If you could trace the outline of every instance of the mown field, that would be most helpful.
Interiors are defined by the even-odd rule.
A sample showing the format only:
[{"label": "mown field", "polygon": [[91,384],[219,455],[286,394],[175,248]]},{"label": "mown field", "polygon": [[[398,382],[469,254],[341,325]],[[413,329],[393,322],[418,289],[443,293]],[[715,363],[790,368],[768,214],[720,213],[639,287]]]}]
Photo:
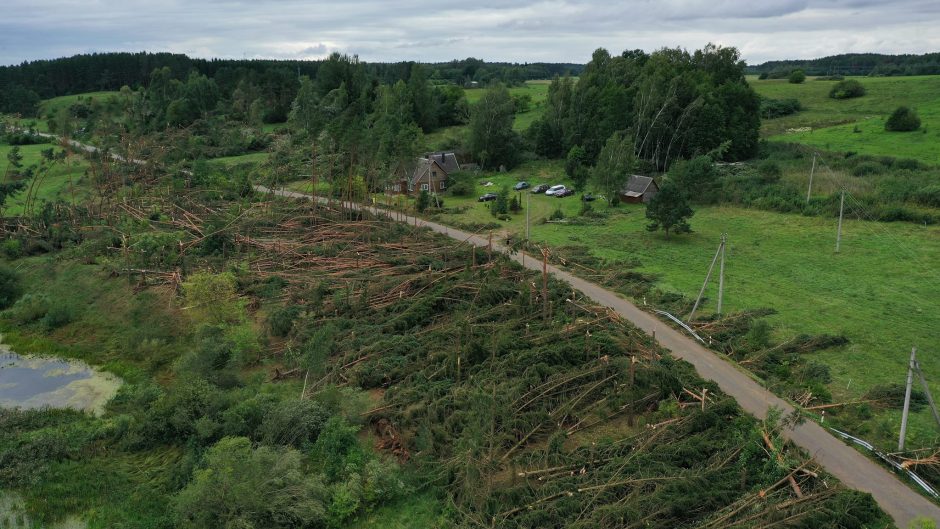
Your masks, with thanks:
[{"label": "mown field", "polygon": [[[828,95],[835,81],[820,81],[810,78],[802,84],[792,84],[784,80],[759,80],[755,77],[748,77],[751,84],[760,95],[775,99],[798,99],[804,110],[792,115],[763,121],[762,135],[773,141],[799,142],[829,151],[912,158],[931,164],[940,164],[940,151],[936,147],[940,138],[940,76],[917,76],[913,77],[856,77],[868,92],[862,97],[844,100],[831,99]],[[884,121],[890,113],[901,105],[915,108],[922,121],[921,130],[913,132],[888,132],[884,130]],[[812,130],[799,132],[787,131],[807,127]]]},{"label": "mown field", "polygon": [[[695,298],[723,232],[728,234],[725,302],[726,312],[770,307],[779,312],[769,318],[778,339],[785,341],[801,334],[845,335],[849,345],[813,354],[813,358],[830,366],[833,380],[829,386],[834,402],[858,399],[875,385],[904,382],[910,347],[916,345],[922,352],[921,363],[936,393],[940,393],[940,360],[935,329],[940,328],[940,276],[933,265],[940,257],[940,228],[901,223],[878,223],[861,220],[865,210],[849,196],[840,254],[835,254],[836,218],[790,215],[733,207],[698,207],[692,220],[693,234],[668,237],[647,231],[644,205],[627,205],[609,209],[603,201],[594,201],[592,207],[606,219],[578,219],[581,203],[577,195],[560,199],[524,192],[520,195],[530,206],[530,239],[567,253],[584,253],[614,261],[637,261],[636,271],[655,275],[658,288]],[[434,216],[439,221],[500,236],[525,234],[525,213],[514,214],[511,221],[500,222],[491,215],[486,204],[477,202],[477,196],[523,179],[534,183],[565,183],[559,162],[533,162],[505,175],[483,175],[477,181],[493,181],[494,187],[478,186],[473,197],[444,197],[446,213]],[[861,424],[854,424],[856,433],[888,445],[896,440],[900,414],[888,410]],[[924,410],[913,416],[909,442],[932,446],[939,435],[928,411]],[[702,315],[713,312],[718,283],[712,281]],[[564,222],[544,222],[558,208],[565,214]],[[305,191],[304,182],[293,187]]]}]

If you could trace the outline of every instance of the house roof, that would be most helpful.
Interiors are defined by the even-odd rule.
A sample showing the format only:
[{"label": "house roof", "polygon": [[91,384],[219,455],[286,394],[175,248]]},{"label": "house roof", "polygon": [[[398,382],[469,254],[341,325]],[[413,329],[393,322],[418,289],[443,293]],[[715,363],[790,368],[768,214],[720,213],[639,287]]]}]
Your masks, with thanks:
[{"label": "house roof", "polygon": [[410,180],[410,185],[416,185],[419,181],[428,179],[429,170],[433,167],[444,174],[440,175],[445,177],[452,173],[460,170],[460,167],[453,152],[437,152],[430,153],[425,157],[417,159]]},{"label": "house roof", "polygon": [[415,185],[421,181],[427,181],[430,172],[433,167],[436,172],[441,173],[439,177],[446,177],[447,173],[436,160],[430,160],[426,158],[419,158],[410,179],[410,184]]},{"label": "house roof", "polygon": [[449,174],[460,170],[460,165],[458,164],[456,156],[454,152],[447,152],[440,151],[436,152],[428,153],[426,157],[429,159],[433,159]]},{"label": "house roof", "polygon": [[652,177],[637,175],[632,175],[629,179],[622,190],[622,194],[633,197],[637,197],[641,196],[647,192],[652,185],[654,190],[659,189]]}]

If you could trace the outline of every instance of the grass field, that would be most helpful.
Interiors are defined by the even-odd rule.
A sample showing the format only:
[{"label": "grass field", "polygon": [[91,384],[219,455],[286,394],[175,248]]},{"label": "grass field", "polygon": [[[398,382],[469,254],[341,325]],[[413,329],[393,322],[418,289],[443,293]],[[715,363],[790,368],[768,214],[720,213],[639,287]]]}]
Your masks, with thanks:
[{"label": "grass field", "polygon": [[[550,80],[533,80],[527,82],[522,86],[508,88],[511,95],[521,95],[526,94],[531,97],[531,104],[529,110],[516,115],[513,127],[517,132],[521,132],[529,128],[533,122],[544,113]],[[464,141],[467,129],[466,124],[439,129],[425,136],[425,145],[428,150],[437,150],[449,148],[454,144]],[[482,98],[485,88],[465,89],[468,102],[472,105],[476,103]]]},{"label": "grass field", "polygon": [[[940,140],[940,76],[856,78],[866,87],[866,96],[841,101],[829,98],[828,94],[835,81],[818,81],[811,78],[802,84],[792,84],[785,80],[757,80],[754,76],[748,79],[760,95],[776,99],[796,98],[805,109],[790,116],[763,121],[762,135],[774,141],[789,141],[802,143],[831,151],[913,158],[932,164],[940,164],[940,149],[935,148]],[[921,131],[906,133],[888,132],[884,130],[884,121],[895,108],[902,105],[914,108],[922,119]],[[811,131],[787,133],[788,129],[807,128]]]},{"label": "grass field", "polygon": [[[834,253],[836,219],[790,215],[730,207],[699,207],[691,221],[694,233],[670,238],[646,230],[645,208],[641,205],[623,205],[612,210],[601,201],[594,202],[594,209],[609,215],[606,219],[588,224],[543,222],[554,210],[561,209],[568,220],[577,217],[581,204],[576,196],[561,199],[523,192],[523,201],[530,203],[531,239],[556,248],[570,245],[586,246],[593,255],[613,260],[639,260],[638,270],[658,277],[657,287],[693,298],[697,293],[722,232],[729,234],[725,305],[730,311],[768,307],[779,311],[769,319],[781,341],[802,334],[843,334],[851,340],[848,346],[814,354],[814,358],[831,366],[833,381],[830,387],[835,402],[859,397],[876,384],[903,383],[911,345],[922,351],[922,365],[936,393],[940,393],[940,342],[935,335],[940,325],[940,274],[933,265],[940,257],[940,228],[898,223],[879,223],[850,219],[844,223],[841,254]],[[458,225],[502,224],[495,234],[524,233],[525,213],[515,215],[510,222],[499,222],[473,197],[445,197],[445,207],[466,210],[437,217],[443,222]],[[565,183],[560,162],[529,163],[510,174],[482,176],[476,180],[491,180],[495,187],[476,186],[478,195],[524,179],[532,183]],[[887,412],[866,423],[856,432],[888,443],[899,425],[895,412]],[[937,432],[928,412],[922,411],[913,418],[909,441],[927,445],[936,439]],[[705,295],[715,299],[716,287],[711,285]],[[712,300],[705,303],[705,313],[715,309]]]},{"label": "grass field", "polygon": [[214,158],[207,161],[211,168],[229,168],[244,164],[255,164],[263,162],[268,159],[269,153],[265,152],[257,152],[246,154],[226,157]]},{"label": "grass field", "polygon": [[[28,188],[6,201],[4,215],[18,215],[23,213],[29,186],[34,185],[33,192],[37,208],[44,202],[51,202],[61,200],[67,202],[74,200],[78,203],[88,196],[89,192],[85,183],[84,173],[87,168],[87,163],[80,156],[76,155],[68,162],[59,162],[49,170],[48,174],[42,177],[35,177],[27,183]],[[51,144],[20,146],[20,152],[23,157],[22,163],[24,167],[40,163],[41,151],[55,146]],[[6,144],[0,143],[0,177],[5,179],[9,163],[7,157],[12,147]]]}]

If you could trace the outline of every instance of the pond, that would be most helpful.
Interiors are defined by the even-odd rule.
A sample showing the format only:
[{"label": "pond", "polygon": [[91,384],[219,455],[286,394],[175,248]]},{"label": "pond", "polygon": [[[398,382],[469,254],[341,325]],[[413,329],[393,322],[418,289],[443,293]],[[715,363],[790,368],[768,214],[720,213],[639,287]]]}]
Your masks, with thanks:
[{"label": "pond", "polygon": [[46,407],[61,408],[72,408],[96,414],[102,413],[105,405],[116,393],[121,383],[120,379],[112,375],[98,371],[83,362],[49,357],[19,355],[0,345],[0,407],[30,409]]}]

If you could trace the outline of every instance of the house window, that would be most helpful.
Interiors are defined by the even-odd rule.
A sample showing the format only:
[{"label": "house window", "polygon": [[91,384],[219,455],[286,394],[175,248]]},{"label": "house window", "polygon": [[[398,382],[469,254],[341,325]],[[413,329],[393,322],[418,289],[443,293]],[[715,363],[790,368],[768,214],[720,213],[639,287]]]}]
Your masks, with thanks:
[{"label": "house window", "polygon": [[437,173],[436,171],[432,171],[432,177],[437,177]]},{"label": "house window", "polygon": [[395,184],[393,187],[394,191],[396,192],[400,192],[401,186],[400,184]]},{"label": "house window", "polygon": [[421,186],[422,191],[428,191],[429,189],[429,185],[426,183],[422,183]]},{"label": "house window", "polygon": [[445,181],[440,181],[440,190],[445,190],[446,186],[446,185]]}]

